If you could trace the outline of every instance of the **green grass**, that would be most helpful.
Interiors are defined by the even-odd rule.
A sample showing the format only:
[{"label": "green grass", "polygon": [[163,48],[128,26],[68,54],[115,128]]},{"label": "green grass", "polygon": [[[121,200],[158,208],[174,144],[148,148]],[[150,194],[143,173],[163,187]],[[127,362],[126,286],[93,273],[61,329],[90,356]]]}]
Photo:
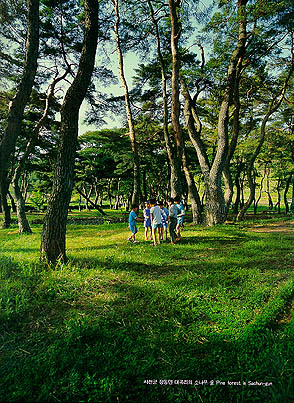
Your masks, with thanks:
[{"label": "green grass", "polygon": [[[16,226],[0,231],[0,305],[1,309],[0,318],[0,391],[1,401],[126,402],[289,402],[294,399],[294,321],[291,315],[294,297],[293,269],[294,265],[293,239],[294,233],[273,233],[253,232],[247,223],[209,228],[187,224],[184,230],[182,244],[173,246],[165,243],[155,248],[143,240],[143,230],[140,224],[137,244],[127,244],[128,230],[126,224],[96,225],[69,225],[67,236],[68,265],[59,264],[54,270],[39,262],[39,251],[41,226],[33,225],[34,235],[18,235]],[[267,383],[267,385],[250,385],[249,382]],[[229,386],[228,381],[242,384]]]}]

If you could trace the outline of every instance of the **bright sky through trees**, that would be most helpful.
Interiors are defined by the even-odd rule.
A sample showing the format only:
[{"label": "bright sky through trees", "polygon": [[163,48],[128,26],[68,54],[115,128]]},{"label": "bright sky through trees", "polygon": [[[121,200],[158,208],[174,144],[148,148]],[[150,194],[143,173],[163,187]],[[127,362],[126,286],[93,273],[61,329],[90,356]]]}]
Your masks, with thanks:
[{"label": "bright sky through trees", "polygon": [[[133,52],[128,53],[124,54],[125,68],[125,72],[127,81],[130,89],[132,89],[133,79],[134,75],[134,71],[138,66],[140,62],[140,58],[137,54]],[[96,130],[97,126],[93,124],[87,125],[84,121],[86,112],[89,107],[86,101],[84,101],[81,108],[80,115],[79,126],[80,130],[80,134],[90,130]],[[101,92],[104,92],[108,94],[112,94],[115,96],[123,96],[123,90],[122,86],[120,82],[115,85],[111,85],[107,87],[100,88]],[[121,127],[122,123],[121,116],[115,116],[113,115],[105,118],[106,124],[99,128],[108,128]],[[115,76],[118,77],[119,75],[119,70],[117,56],[115,49],[115,45],[113,43],[113,50],[109,49],[111,65],[111,68]],[[198,5],[200,12],[205,11],[208,7],[213,5],[214,0],[201,0]],[[98,44],[97,55],[99,58],[99,46]],[[191,46],[193,42],[193,35],[191,38]],[[197,53],[198,49],[194,49],[194,52]]]}]

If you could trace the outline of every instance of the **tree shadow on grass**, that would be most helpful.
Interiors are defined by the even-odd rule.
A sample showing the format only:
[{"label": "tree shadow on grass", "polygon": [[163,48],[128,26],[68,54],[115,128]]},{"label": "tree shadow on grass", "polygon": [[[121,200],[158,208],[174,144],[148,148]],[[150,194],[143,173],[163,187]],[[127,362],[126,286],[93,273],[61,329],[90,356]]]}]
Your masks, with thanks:
[{"label": "tree shadow on grass", "polygon": [[177,244],[179,245],[184,244],[182,245],[191,244],[208,243],[212,242],[217,246],[224,246],[230,244],[239,244],[245,241],[250,238],[246,235],[241,235],[243,236],[227,237],[226,236],[220,237],[202,236],[198,236],[184,237],[183,235],[181,241]]},{"label": "tree shadow on grass", "polygon": [[79,251],[84,250],[104,250],[116,248],[121,246],[121,243],[114,243],[110,244],[98,245],[93,246],[75,247],[76,246],[70,247],[69,246],[69,250]]},{"label": "tree shadow on grass", "polygon": [[10,252],[15,253],[30,253],[35,252],[37,248],[35,247],[30,247],[32,248],[27,247],[23,248],[22,247],[10,248],[6,248],[6,247],[1,250],[0,248],[0,250],[1,252],[6,253]]},{"label": "tree shadow on grass", "polygon": [[[258,381],[277,380],[277,375],[282,367],[274,367],[275,357],[281,365],[281,352],[285,354],[284,367],[291,356],[286,339],[280,341],[279,347],[272,351],[273,337],[264,328],[262,332],[246,332],[246,327],[238,330],[236,338],[236,329],[224,329],[219,327],[217,331],[209,330],[209,323],[206,334],[198,330],[206,319],[191,312],[182,293],[182,299],[172,298],[155,285],[149,284],[145,285],[123,284],[117,282],[109,285],[110,290],[118,296],[104,308],[94,304],[87,313],[80,303],[75,308],[69,307],[62,328],[45,337],[46,328],[35,328],[35,337],[30,336],[26,339],[15,339],[15,344],[10,347],[23,353],[13,356],[0,370],[2,378],[2,396],[8,400],[45,401],[101,401],[143,402],[179,402],[190,401],[197,402],[288,401],[280,399],[273,399],[273,388],[240,386],[229,387],[227,381]],[[160,384],[160,380],[191,380],[194,384]],[[285,392],[285,385],[290,379],[286,379],[283,383],[275,386],[276,397]],[[195,381],[213,380],[215,385],[205,384],[195,385]],[[19,317],[18,326],[27,321],[27,316]],[[52,306],[43,306],[44,310],[48,309],[47,315],[52,315]],[[215,384],[218,379],[225,383],[224,388]],[[143,380],[157,380],[156,384],[146,384]],[[15,330],[15,324],[11,322],[11,330]]]},{"label": "tree shadow on grass", "polygon": [[[72,265],[84,269],[99,270],[99,269],[117,272],[125,272],[147,276],[147,278],[157,280],[162,277],[174,277],[175,281],[188,273],[192,274],[201,275],[205,274],[210,277],[205,279],[208,286],[210,281],[214,284],[216,280],[216,273],[224,274],[224,281],[229,277],[228,284],[235,284],[244,281],[245,276],[251,276],[250,269],[255,269],[264,272],[269,269],[273,272],[284,271],[279,264],[269,268],[267,261],[261,260],[259,256],[250,257],[241,253],[236,255],[227,262],[223,260],[223,255],[213,261],[207,261],[207,256],[200,257],[195,254],[189,258],[171,259],[159,264],[139,262],[121,261],[111,256],[105,259],[99,258],[77,257],[71,257],[70,261]],[[243,272],[239,279],[235,278],[231,278],[234,273],[241,270]],[[211,256],[214,256],[214,251],[211,251]],[[192,281],[188,278],[187,282]],[[229,271],[229,275],[225,274]]]},{"label": "tree shadow on grass", "polygon": [[[222,236],[223,237],[218,236],[214,237],[210,236],[191,236],[187,237],[183,236],[180,242],[176,243],[176,244],[176,248],[180,248],[181,245],[185,245],[204,244],[213,243],[216,247],[223,246],[225,247],[231,244],[240,244],[248,239],[249,239],[249,235],[243,234],[239,236],[230,237]],[[155,255],[157,249],[168,245],[169,251],[175,247],[174,245],[169,245],[170,241],[163,240],[160,245],[157,245],[157,248],[153,248],[152,241],[140,241],[137,243],[133,244],[127,241],[121,240],[115,243],[91,246],[75,247],[70,248],[75,251],[86,250],[107,249],[115,247],[137,248],[142,246],[154,249]],[[254,237],[250,236],[250,239],[254,239]]]}]

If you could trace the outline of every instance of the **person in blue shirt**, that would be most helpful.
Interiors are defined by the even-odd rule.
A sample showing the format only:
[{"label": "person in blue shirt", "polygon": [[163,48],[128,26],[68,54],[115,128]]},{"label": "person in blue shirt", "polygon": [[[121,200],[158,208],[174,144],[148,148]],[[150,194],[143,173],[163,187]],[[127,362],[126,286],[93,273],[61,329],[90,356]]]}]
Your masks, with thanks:
[{"label": "person in blue shirt", "polygon": [[139,218],[138,215],[139,206],[136,204],[132,204],[130,213],[129,214],[129,226],[131,233],[131,234],[128,239],[128,241],[133,242],[133,243],[138,241],[135,240],[135,236],[138,231],[137,229],[136,220],[143,221],[143,219]]},{"label": "person in blue shirt", "polygon": [[163,240],[163,233],[165,230],[166,239],[167,241],[167,223],[169,214],[169,210],[165,207],[163,202],[162,200],[159,204],[159,205],[161,209],[162,226],[161,231],[161,240]]},{"label": "person in blue shirt", "polygon": [[174,200],[178,209],[177,222],[176,230],[177,236],[176,240],[179,241],[181,240],[181,232],[180,234],[181,228],[185,227],[184,226],[183,222],[183,218],[185,214],[185,210],[184,206],[179,197],[175,197],[175,199]]},{"label": "person in blue shirt", "polygon": [[144,220],[145,238],[145,240],[148,240],[148,227],[150,230],[150,240],[152,240],[152,230],[151,221],[150,208],[151,206],[149,201],[148,200],[145,204],[145,209],[143,210]]}]

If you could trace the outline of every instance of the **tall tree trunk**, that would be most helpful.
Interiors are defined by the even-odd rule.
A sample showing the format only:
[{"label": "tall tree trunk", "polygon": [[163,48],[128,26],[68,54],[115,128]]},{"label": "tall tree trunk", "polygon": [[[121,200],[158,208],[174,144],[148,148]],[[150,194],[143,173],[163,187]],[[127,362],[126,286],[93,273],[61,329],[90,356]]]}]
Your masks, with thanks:
[{"label": "tall tree trunk", "polygon": [[264,170],[264,174],[261,180],[259,194],[257,198],[254,202],[254,213],[256,216],[257,212],[258,204],[261,198],[263,189],[263,183],[266,177],[267,164],[265,164]]},{"label": "tall tree trunk", "polygon": [[2,228],[9,228],[11,221],[11,211],[10,213],[11,208],[8,203],[7,198],[8,190],[9,186],[8,182],[6,178],[2,178],[1,183],[1,196],[2,210],[3,216],[4,214]]},{"label": "tall tree trunk", "polygon": [[234,181],[235,182],[236,192],[236,196],[234,205],[233,210],[234,214],[238,214],[239,205],[241,204],[241,187],[240,178],[243,168],[243,164],[242,160],[240,161],[238,161],[237,170]]},{"label": "tall tree trunk", "polygon": [[[184,80],[182,80],[182,91],[185,98],[185,116],[189,134],[192,143],[196,150],[200,166],[203,174],[205,187],[205,199],[206,221],[208,225],[213,225],[225,222],[227,214],[227,206],[231,198],[231,194],[227,196],[227,204],[225,201],[221,179],[229,155],[228,150],[228,128],[229,110],[234,92],[237,93],[238,80],[236,80],[238,74],[238,70],[245,52],[246,38],[247,40],[246,29],[246,19],[245,6],[249,0],[238,0],[237,6],[238,6],[239,25],[238,42],[229,62],[227,77],[227,81],[219,113],[218,126],[218,139],[217,148],[212,165],[209,164],[208,157],[203,143],[200,137],[201,129],[201,124],[195,107],[195,103],[192,99],[186,86]],[[226,179],[230,180],[230,175],[227,173]],[[231,184],[229,184],[227,189],[231,189]],[[235,117],[238,118],[238,112]],[[235,147],[231,147],[232,151]]]},{"label": "tall tree trunk", "polygon": [[234,85],[233,100],[234,106],[235,108],[233,116],[232,131],[232,137],[227,154],[223,172],[223,176],[225,188],[225,192],[224,195],[226,212],[228,213],[232,201],[233,193],[233,182],[230,170],[230,163],[235,151],[237,145],[237,141],[239,136],[240,120],[240,100],[239,89],[241,74],[242,65],[243,57],[243,51],[239,56],[236,69],[236,77]]},{"label": "tall tree trunk", "polygon": [[21,192],[18,181],[14,180],[16,181],[13,181],[13,188],[16,199],[17,215],[19,231],[19,233],[25,233],[29,234],[33,232],[32,231],[26,215],[25,208],[25,201]]},{"label": "tall tree trunk", "polygon": [[95,59],[98,35],[98,4],[97,0],[84,0],[84,10],[85,14],[84,31],[84,40],[78,70],[74,79],[66,94],[61,110],[60,145],[59,144],[56,170],[53,184],[52,193],[48,203],[48,207],[45,218],[41,241],[41,255],[44,259],[53,264],[59,259],[65,262],[67,261],[66,252],[66,224],[68,212],[73,186],[74,168],[77,144],[79,110],[91,80]]},{"label": "tall tree trunk", "polygon": [[[209,181],[210,185],[207,191],[206,207],[207,211],[207,221],[208,225],[213,225],[224,222],[226,218],[228,205],[232,195],[227,195],[227,202],[225,199],[221,186],[221,177],[227,160],[229,156],[228,149],[228,131],[229,109],[234,92],[236,93],[238,84],[237,80],[239,66],[244,56],[247,37],[246,30],[246,15],[245,10],[248,0],[238,0],[237,5],[237,11],[239,19],[239,23],[238,42],[236,48],[233,53],[228,67],[227,82],[222,103],[220,109],[218,123],[218,145],[216,154],[209,175]],[[235,105],[237,108],[237,119],[239,114],[238,110],[239,106]]]},{"label": "tall tree trunk", "polygon": [[25,152],[23,158],[19,161],[18,165],[15,170],[14,173],[12,180],[12,184],[14,195],[15,195],[16,205],[17,218],[19,233],[24,233],[31,234],[32,232],[30,225],[26,216],[25,204],[25,200],[22,194],[19,184],[23,166],[25,161],[27,157],[27,153]]},{"label": "tall tree trunk", "polygon": [[293,173],[291,172],[287,179],[286,184],[284,191],[284,203],[286,211],[286,213],[289,213],[289,205],[288,201],[287,194],[289,190],[290,184],[292,179]]},{"label": "tall tree trunk", "polygon": [[272,198],[270,192],[270,170],[271,172],[270,166],[267,171],[267,188],[266,192],[268,197],[268,205],[269,211],[273,210],[273,203]]},{"label": "tall tree trunk", "polygon": [[83,187],[83,192],[84,190],[83,196],[85,200],[86,210],[89,211],[90,211],[89,203],[90,205],[91,203],[91,198],[93,187],[93,185],[90,185],[90,187],[88,191],[87,190],[86,183]]},{"label": "tall tree trunk", "polygon": [[202,222],[202,207],[200,197],[193,177],[187,165],[185,149],[183,152],[183,168],[185,175],[186,180],[188,189],[188,197],[190,201],[191,205],[191,208],[193,224],[201,224]]},{"label": "tall tree trunk", "polygon": [[124,88],[125,94],[125,102],[127,118],[129,129],[129,134],[133,156],[133,184],[132,203],[139,204],[141,192],[140,189],[140,168],[138,148],[137,143],[132,112],[129,91],[127,82],[125,76],[124,69],[124,65],[123,54],[121,48],[121,41],[119,33],[120,18],[119,7],[119,0],[112,0],[116,17],[116,21],[114,27],[119,64],[120,72],[120,76],[121,82]]},{"label": "tall tree trunk", "polygon": [[176,158],[175,152],[173,149],[168,128],[168,122],[169,118],[168,109],[167,82],[166,68],[166,64],[162,55],[160,37],[158,25],[158,21],[155,17],[155,15],[151,0],[147,0],[150,10],[150,14],[153,24],[155,30],[155,34],[157,47],[157,54],[160,65],[161,71],[162,92],[163,102],[163,131],[164,135],[165,145],[167,152],[168,159],[170,170],[170,184],[171,196],[174,197],[177,195],[181,194],[182,187],[181,186],[181,163],[180,159]]},{"label": "tall tree trunk", "polygon": [[[169,0],[169,6],[171,21],[171,38],[172,60],[172,75],[171,79],[172,83],[172,99],[171,116],[177,152],[177,159],[182,162],[185,177],[188,187],[188,194],[192,207],[193,223],[199,223],[202,221],[201,210],[201,201],[192,174],[191,174],[188,166],[184,138],[183,140],[182,128],[180,122],[180,55],[178,47],[178,43],[182,29],[178,14],[181,1]],[[179,195],[183,194],[183,185],[177,189],[182,192]]]},{"label": "tall tree trunk", "polygon": [[293,175],[292,186],[292,194],[290,207],[290,211],[293,212],[294,212],[294,177]]},{"label": "tall tree trunk", "polygon": [[26,55],[22,77],[15,95],[10,104],[8,113],[7,122],[0,144],[0,188],[1,198],[4,215],[4,220],[3,227],[6,228],[10,226],[10,212],[7,203],[7,197],[6,197],[9,186],[8,179],[8,172],[11,159],[15,149],[16,141],[21,131],[21,125],[23,117],[24,109],[29,99],[33,85],[37,68],[37,63],[39,43],[39,0],[27,0],[28,15],[27,20],[28,27],[27,31],[26,48]]},{"label": "tall tree trunk", "polygon": [[82,197],[80,194],[79,196],[78,209],[80,213],[82,209],[81,203],[82,199]]},{"label": "tall tree trunk", "polygon": [[111,188],[112,178],[108,178],[107,183],[107,190],[109,202],[109,208],[112,209],[112,199]]},{"label": "tall tree trunk", "polygon": [[[21,174],[22,170],[21,162],[19,162],[19,164],[15,171],[12,181],[12,185],[16,201],[16,205],[17,217],[18,221],[19,233],[32,233],[29,223],[26,216],[25,205],[25,200],[22,194],[19,184]],[[21,160],[24,161],[24,159]]]},{"label": "tall tree trunk", "polygon": [[[181,4],[181,0],[169,0],[169,9],[171,21],[171,40],[172,62],[172,77],[171,75],[172,93],[171,118],[174,131],[174,135],[176,147],[176,160],[178,163],[182,162],[183,148],[182,127],[181,129],[180,120],[179,80],[180,68],[180,56],[178,47],[178,43],[181,33],[182,27],[179,18],[178,19],[179,8]],[[178,179],[177,188],[178,195],[181,196],[183,192],[182,185],[179,177]]]},{"label": "tall tree trunk", "polygon": [[282,179],[280,178],[278,178],[277,188],[278,198],[274,209],[276,210],[278,207],[278,212],[280,215],[281,211],[281,185]]},{"label": "tall tree trunk", "polygon": [[27,193],[29,184],[28,177],[28,172],[23,172],[21,184],[20,190],[21,190],[25,203],[27,199]]},{"label": "tall tree trunk", "polygon": [[142,176],[142,180],[143,196],[145,201],[147,201],[148,198],[147,193],[147,187],[146,170],[146,166],[143,167]]}]

